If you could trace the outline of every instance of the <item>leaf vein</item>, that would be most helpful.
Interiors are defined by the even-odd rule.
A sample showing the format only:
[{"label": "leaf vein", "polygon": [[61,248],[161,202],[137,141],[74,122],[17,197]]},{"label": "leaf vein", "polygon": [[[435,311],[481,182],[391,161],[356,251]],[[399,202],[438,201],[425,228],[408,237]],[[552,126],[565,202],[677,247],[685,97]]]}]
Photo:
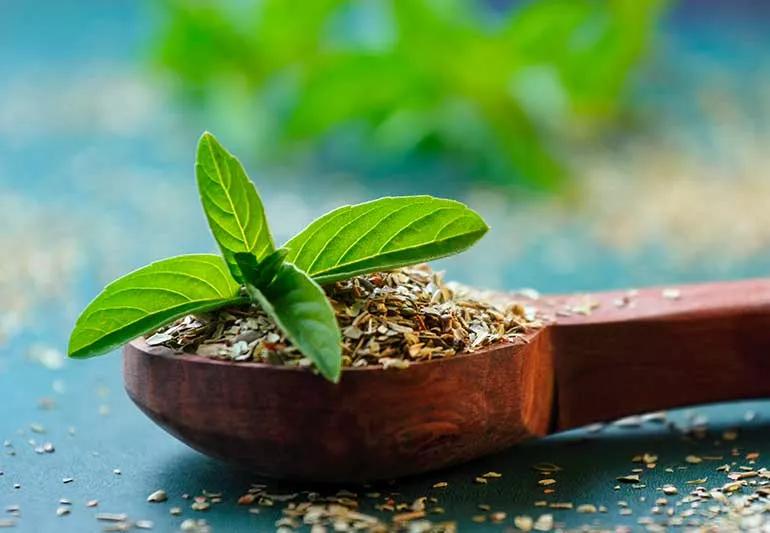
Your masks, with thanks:
[{"label": "leaf vein", "polygon": [[400,207],[393,211],[387,214],[384,218],[363,234],[354,242],[348,247],[338,259],[336,263],[328,268],[334,268],[340,265],[340,264],[345,257],[355,245],[362,240],[373,231],[379,227],[389,218],[408,208],[418,205],[425,205],[426,201],[422,203],[408,204]]},{"label": "leaf vein", "polygon": [[[224,181],[224,177],[218,161],[214,153],[210,139],[207,143],[208,150],[218,174],[220,175],[221,185],[233,213],[233,217],[241,234],[242,242],[248,246],[248,240],[246,236],[245,231],[237,214],[235,206],[229,190],[230,184],[225,186]],[[228,231],[231,235],[233,234]]]},{"label": "leaf vein", "polygon": [[438,212],[449,209],[455,209],[452,207],[439,207],[417,218],[401,228],[381,245],[376,254],[381,254],[389,244],[399,236],[407,230],[426,218],[431,216]]},{"label": "leaf vein", "polygon": [[329,236],[306,270],[310,273],[318,260],[328,248],[329,244],[345,229],[358,220],[380,207],[376,205],[365,211],[338,228],[333,234]]}]

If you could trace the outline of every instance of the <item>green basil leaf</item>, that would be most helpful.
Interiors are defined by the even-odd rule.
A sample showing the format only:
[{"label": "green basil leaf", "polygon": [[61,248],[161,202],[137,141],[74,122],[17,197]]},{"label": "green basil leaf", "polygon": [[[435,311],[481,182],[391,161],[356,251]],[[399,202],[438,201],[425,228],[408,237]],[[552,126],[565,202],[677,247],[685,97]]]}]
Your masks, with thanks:
[{"label": "green basil leaf", "polygon": [[[339,381],[341,370],[341,334],[333,309],[322,288],[305,273],[291,263],[280,263],[275,276],[267,286],[257,287],[247,279],[246,289],[252,299],[270,316],[285,335],[306,357],[312,361],[324,377],[335,383]],[[259,266],[251,254],[236,254],[235,258],[245,276],[257,275]],[[259,282],[258,278],[253,278],[255,282]]]},{"label": "green basil leaf", "polygon": [[248,302],[246,298],[239,296],[240,287],[230,275],[224,261],[218,255],[198,254],[174,257],[156,262],[128,274],[109,284],[86,308],[78,319],[71,335],[68,352],[70,357],[85,358],[105,353],[131,340],[185,315],[195,312],[201,312],[229,305]]},{"label": "green basil leaf", "polygon": [[273,251],[274,246],[262,202],[255,186],[249,179],[241,163],[219,143],[211,133],[205,131],[199,142],[195,167],[198,186],[203,207],[213,235],[218,244],[232,274],[235,279],[242,282],[243,278],[233,257],[234,253],[247,252],[261,259]]},{"label": "green basil leaf", "polygon": [[396,268],[436,259],[457,253],[471,246],[488,230],[488,226],[478,214],[460,202],[426,196],[406,196],[402,197],[388,197],[356,205],[341,207],[317,219],[284,246],[290,251],[285,260],[293,263],[320,283],[325,284],[365,273]]}]

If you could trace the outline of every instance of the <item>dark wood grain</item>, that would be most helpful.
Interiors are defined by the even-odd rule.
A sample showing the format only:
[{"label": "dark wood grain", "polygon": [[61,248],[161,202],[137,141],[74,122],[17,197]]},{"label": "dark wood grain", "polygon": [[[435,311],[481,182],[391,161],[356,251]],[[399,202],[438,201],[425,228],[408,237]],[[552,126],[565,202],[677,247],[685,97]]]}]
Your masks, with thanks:
[{"label": "dark wood grain", "polygon": [[[230,363],[148,347],[141,339],[126,345],[124,364],[126,390],[137,405],[162,427],[196,449],[271,477],[331,482],[388,479],[440,468],[499,450],[526,439],[542,436],[552,431],[668,407],[770,395],[770,281],[749,281],[681,287],[681,299],[665,299],[660,289],[645,289],[620,308],[614,303],[624,292],[547,298],[536,304],[557,318],[550,324],[529,334],[523,343],[496,346],[479,352],[442,360],[414,364],[402,371],[371,368],[346,369],[339,385],[331,384],[307,370],[250,363]],[[588,315],[555,316],[574,304],[584,306],[587,300],[599,305]]]},{"label": "dark wood grain", "polygon": [[635,306],[617,307],[614,302],[627,293],[620,292],[591,295],[600,305],[591,315],[562,318],[551,331],[555,360],[558,406],[557,428],[562,429],[577,427],[593,422],[610,420],[633,414],[681,406],[770,396],[770,280],[747,281],[681,286],[679,299],[664,298],[660,288],[642,290],[631,300]]}]

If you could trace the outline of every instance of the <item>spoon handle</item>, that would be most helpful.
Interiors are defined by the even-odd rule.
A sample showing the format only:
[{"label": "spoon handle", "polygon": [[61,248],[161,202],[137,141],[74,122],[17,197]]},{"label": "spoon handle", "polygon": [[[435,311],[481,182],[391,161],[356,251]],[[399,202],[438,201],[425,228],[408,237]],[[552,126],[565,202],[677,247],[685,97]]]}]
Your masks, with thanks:
[{"label": "spoon handle", "polygon": [[675,289],[649,289],[555,298],[549,301],[555,320],[550,332],[554,359],[556,395],[556,429],[560,430],[657,410],[713,402],[770,397],[770,279],[681,286]]}]

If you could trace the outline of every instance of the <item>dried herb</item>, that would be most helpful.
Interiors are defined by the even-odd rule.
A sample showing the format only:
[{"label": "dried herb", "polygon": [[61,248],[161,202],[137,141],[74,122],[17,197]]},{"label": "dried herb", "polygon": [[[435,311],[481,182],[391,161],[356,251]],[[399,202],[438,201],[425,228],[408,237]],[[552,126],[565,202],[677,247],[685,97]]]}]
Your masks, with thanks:
[{"label": "dried herb", "polygon": [[[187,315],[251,303],[260,308],[284,337],[331,382],[339,379],[343,354],[334,312],[318,284],[330,284],[359,275],[406,266],[457,253],[471,246],[489,229],[480,216],[459,202],[425,196],[385,198],[362,204],[342,207],[318,219],[280,249],[275,250],[261,198],[239,161],[207,131],[199,141],[196,165],[196,175],[204,212],[224,258],[208,255],[181,256],[154,263],[127,275],[108,285],[81,314],[70,337],[69,356],[83,358],[98,355]],[[418,355],[451,346],[447,338],[437,343],[434,339],[409,344]],[[392,362],[382,361],[383,365],[399,366],[400,354],[393,352]],[[150,344],[161,344],[171,339],[156,335],[149,339]]]},{"label": "dried herb", "polygon": [[[450,357],[461,352],[470,352],[494,343],[515,341],[529,328],[537,325],[528,309],[503,298],[501,302],[491,301],[488,295],[456,284],[445,284],[440,273],[433,272],[426,264],[391,272],[358,276],[326,287],[326,295],[334,310],[338,326],[342,333],[342,366],[349,367],[376,365],[395,369],[408,367],[410,362]],[[277,327],[261,307],[254,306],[250,308],[231,308],[183,318],[164,328],[148,339],[148,343],[162,344],[170,348],[209,357],[284,365],[307,366],[311,362]]]}]

